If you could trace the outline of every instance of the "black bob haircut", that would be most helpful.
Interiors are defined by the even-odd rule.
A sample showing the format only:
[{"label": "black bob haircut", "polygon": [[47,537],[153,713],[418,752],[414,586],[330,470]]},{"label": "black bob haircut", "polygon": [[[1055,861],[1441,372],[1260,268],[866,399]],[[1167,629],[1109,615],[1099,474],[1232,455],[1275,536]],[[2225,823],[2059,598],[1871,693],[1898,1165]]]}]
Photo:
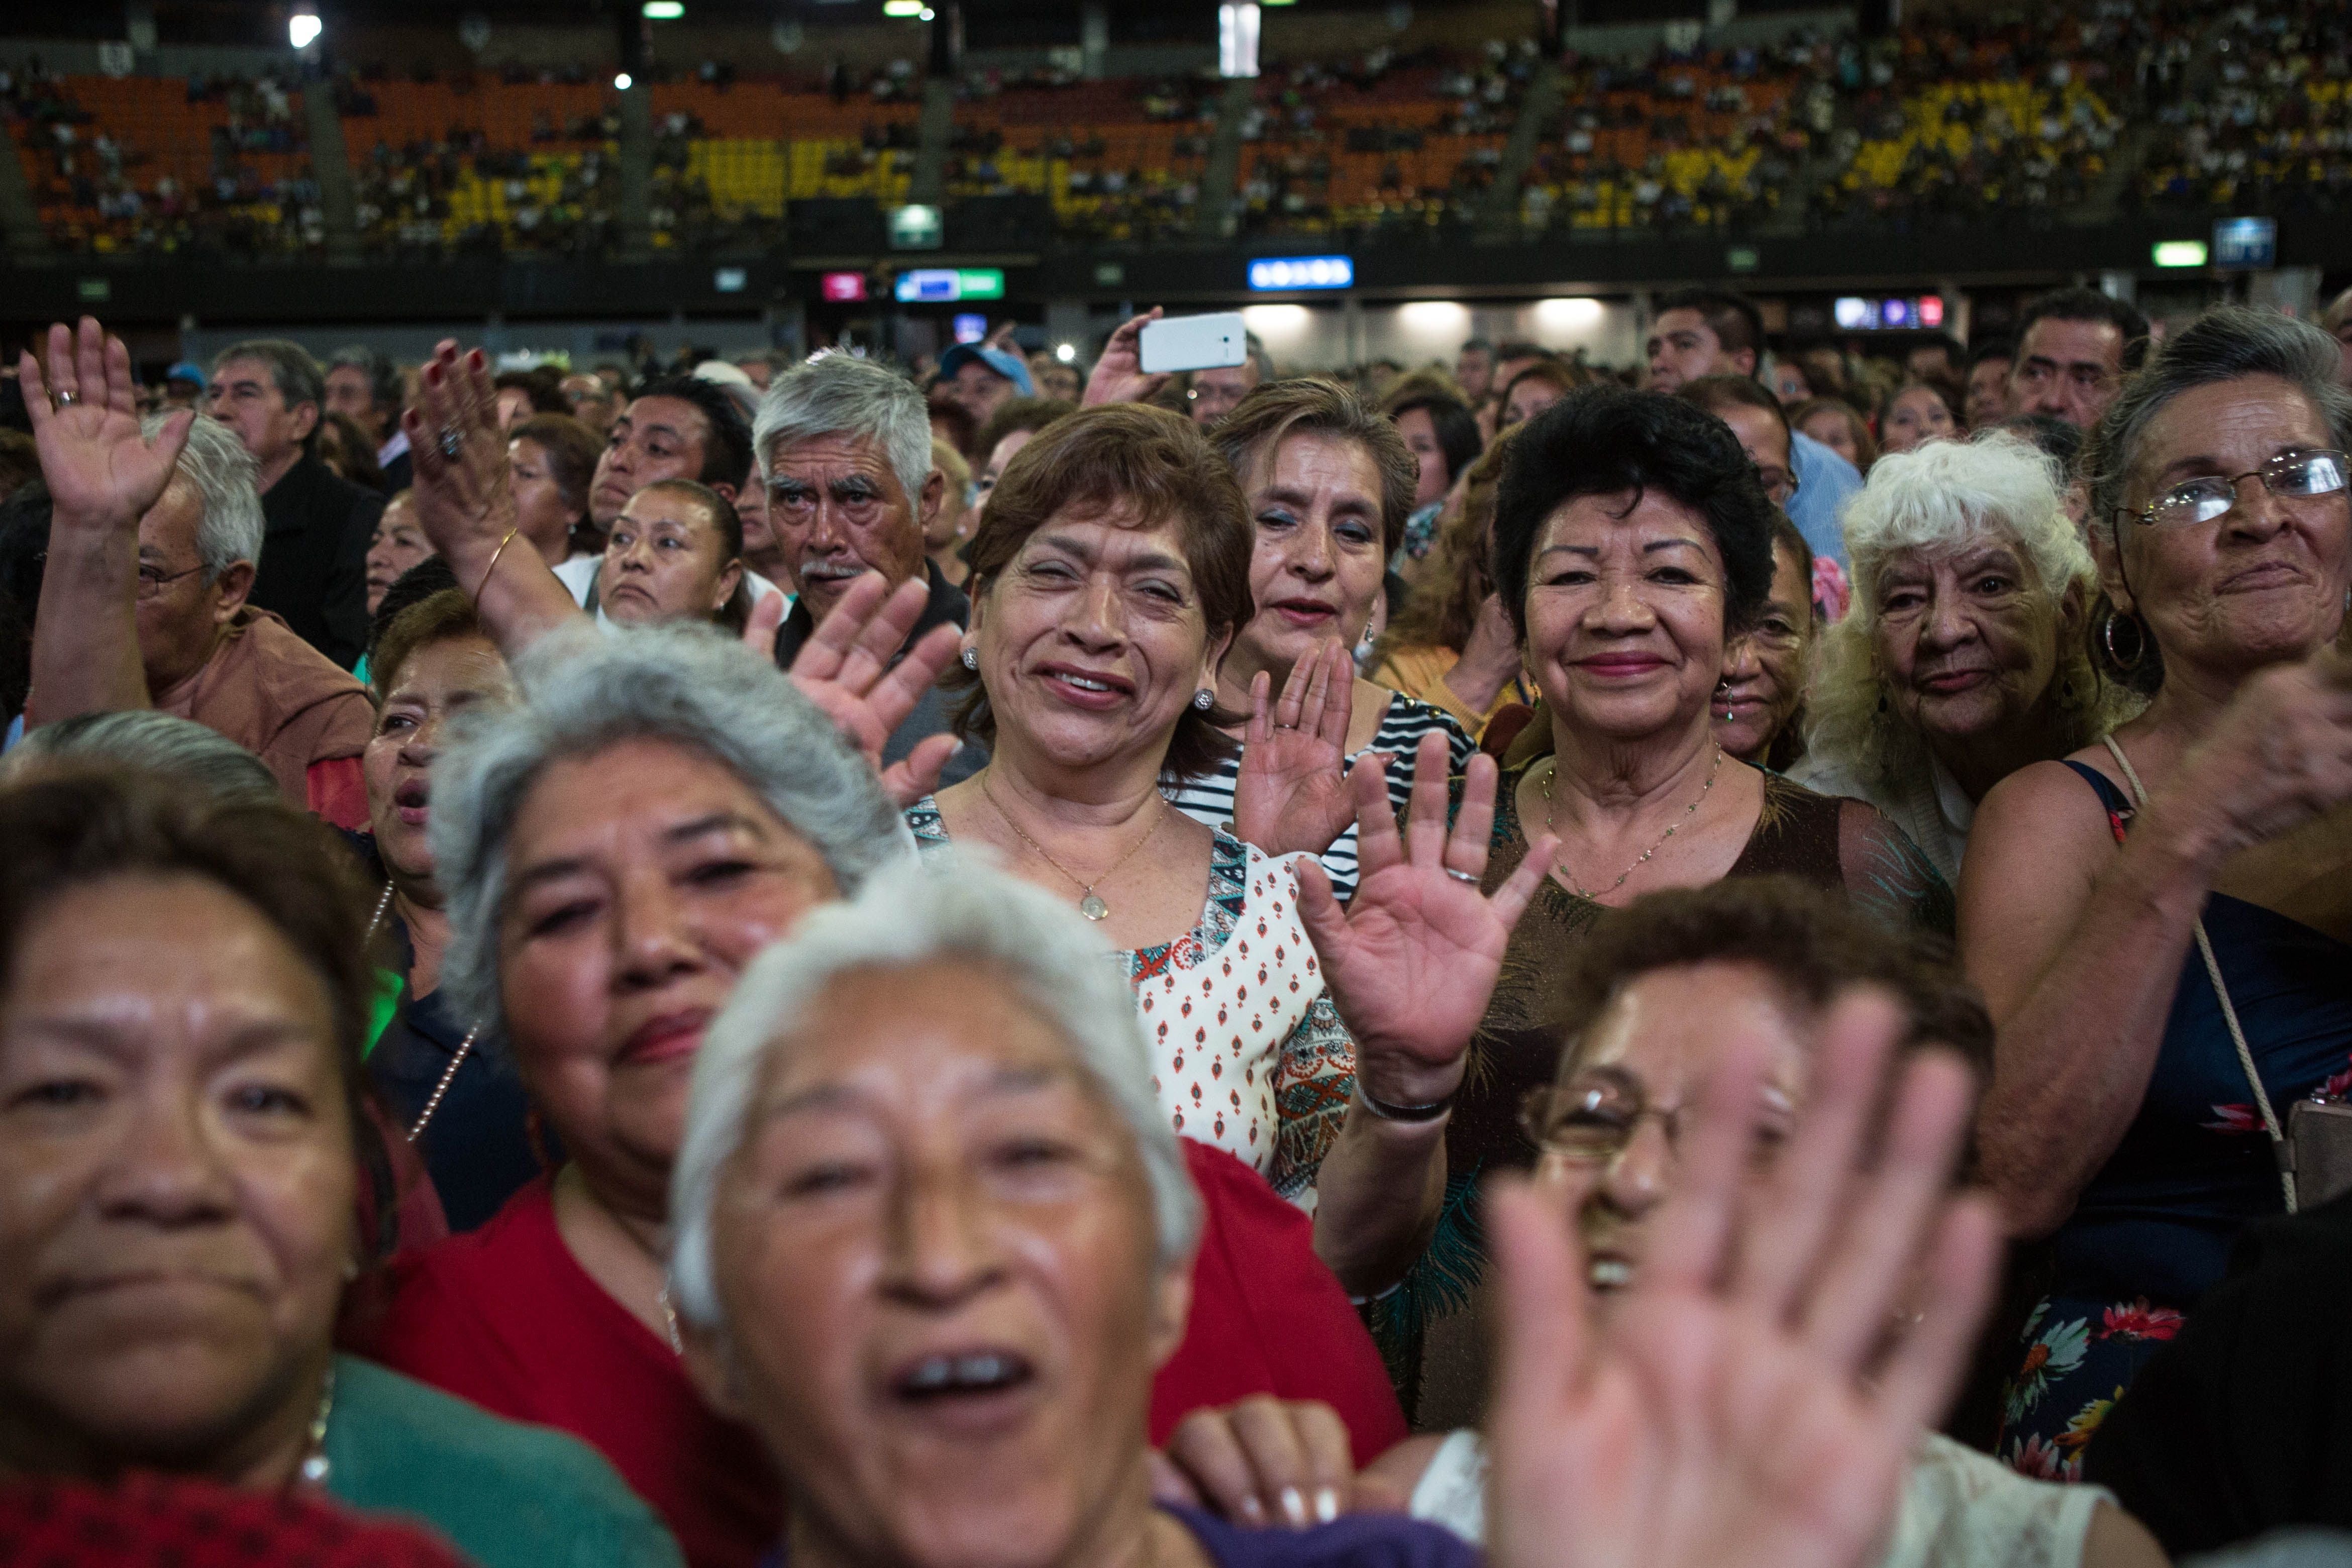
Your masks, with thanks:
[{"label": "black bob haircut", "polygon": [[648,381],[635,392],[630,402],[650,397],[665,397],[690,403],[704,414],[709,432],[704,443],[704,458],[696,479],[706,486],[727,486],[730,492],[741,486],[751,467],[753,454],[751,427],[730,396],[717,383],[688,375],[667,375]]},{"label": "black bob haircut", "polygon": [[1475,415],[1461,401],[1443,393],[1431,392],[1408,398],[1388,412],[1392,423],[1410,411],[1420,410],[1427,414],[1445,465],[1446,480],[1449,487],[1482,454],[1485,444]]},{"label": "black bob haircut", "polygon": [[1529,421],[1511,444],[1497,493],[1493,527],[1494,576],[1505,607],[1523,640],[1533,553],[1546,519],[1565,503],[1584,497],[1657,492],[1699,515],[1727,570],[1727,635],[1744,631],[1769,599],[1773,573],[1774,508],[1755,468],[1727,426],[1712,413],[1672,395],[1603,384],[1580,389]]}]

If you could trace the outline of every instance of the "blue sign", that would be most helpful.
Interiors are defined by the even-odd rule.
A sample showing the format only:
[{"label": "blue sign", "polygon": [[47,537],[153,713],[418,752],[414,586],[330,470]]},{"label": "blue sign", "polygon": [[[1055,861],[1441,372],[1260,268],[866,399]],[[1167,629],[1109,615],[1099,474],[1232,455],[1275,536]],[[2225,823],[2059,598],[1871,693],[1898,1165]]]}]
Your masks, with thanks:
[{"label": "blue sign", "polygon": [[2212,264],[2220,268],[2248,270],[2267,270],[2276,265],[2276,221],[2267,217],[2238,217],[2215,221],[2213,232]]},{"label": "blue sign", "polygon": [[1255,291],[1283,291],[1305,289],[1347,289],[1353,285],[1353,265],[1350,257],[1343,256],[1258,258],[1249,263],[1247,286]]}]

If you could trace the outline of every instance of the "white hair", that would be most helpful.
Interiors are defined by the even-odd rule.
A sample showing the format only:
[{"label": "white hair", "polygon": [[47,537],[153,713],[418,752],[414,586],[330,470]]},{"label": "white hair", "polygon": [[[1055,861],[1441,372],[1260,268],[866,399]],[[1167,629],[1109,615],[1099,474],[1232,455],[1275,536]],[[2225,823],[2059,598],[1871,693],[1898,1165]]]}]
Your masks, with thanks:
[{"label": "white hair", "polygon": [[[2013,433],[1995,428],[1966,441],[1937,440],[1879,460],[1843,513],[1843,528],[1852,568],[1852,610],[1823,636],[1821,669],[1808,697],[1808,753],[1842,764],[1862,778],[1894,778],[1926,766],[1923,738],[1910,733],[1883,700],[1876,658],[1880,578],[1892,559],[1906,551],[1943,558],[1984,543],[2014,544],[2031,570],[2026,590],[2054,605],[2078,586],[2086,605],[2097,588],[2095,569],[2079,531],[2063,511],[2063,471],[2055,460]],[[2058,647],[2053,692],[2072,750],[2106,728],[2117,694],[2105,690],[2091,669],[2085,643]]]},{"label": "white hair", "polygon": [[152,709],[142,708],[83,714],[30,729],[0,764],[0,780],[11,779],[45,760],[97,762],[148,770],[166,776],[174,783],[211,799],[246,802],[283,802],[284,792],[276,777],[257,756],[207,726]]},{"label": "white hair", "polygon": [[[201,509],[194,542],[207,583],[215,582],[237,560],[259,566],[265,536],[265,518],[257,481],[257,464],[229,427],[207,415],[198,414],[193,422],[185,445],[177,461],[176,472],[197,494]],[[163,427],[167,415],[151,413],[141,420],[142,436],[152,443]]]},{"label": "white hair", "polygon": [[755,455],[763,482],[770,476],[777,447],[830,435],[845,435],[868,442],[877,450],[898,480],[910,510],[919,506],[922,490],[931,471],[929,410],[922,393],[908,379],[882,364],[843,352],[827,352],[778,376],[761,403],[752,435]]},{"label": "white hair", "polygon": [[940,856],[929,864],[900,864],[875,876],[856,900],[822,906],[753,962],[707,1032],[693,1071],[683,1142],[670,1186],[672,1301],[689,1322],[715,1329],[723,1320],[712,1255],[712,1214],[721,1172],[746,1137],[754,1092],[770,1053],[790,1040],[837,976],[864,967],[910,967],[932,960],[969,959],[996,971],[1058,1031],[1080,1067],[1125,1124],[1137,1145],[1151,1189],[1160,1265],[1168,1267],[1187,1257],[1197,1237],[1201,1209],[1178,1139],[1158,1103],[1148,1049],[1130,987],[1100,933],[1059,898],[1010,874],[959,856]]},{"label": "white hair", "polygon": [[584,620],[544,636],[513,664],[521,704],[463,715],[449,748],[435,762],[429,837],[453,931],[442,977],[457,1012],[493,1032],[504,1028],[498,963],[499,929],[508,882],[506,858],[512,826],[545,768],[558,760],[591,756],[625,740],[655,737],[701,751],[731,769],[822,856],[845,892],[854,893],[877,868],[914,854],[911,836],[869,767],[828,718],[772,664],[716,628],[697,622],[600,631]]}]

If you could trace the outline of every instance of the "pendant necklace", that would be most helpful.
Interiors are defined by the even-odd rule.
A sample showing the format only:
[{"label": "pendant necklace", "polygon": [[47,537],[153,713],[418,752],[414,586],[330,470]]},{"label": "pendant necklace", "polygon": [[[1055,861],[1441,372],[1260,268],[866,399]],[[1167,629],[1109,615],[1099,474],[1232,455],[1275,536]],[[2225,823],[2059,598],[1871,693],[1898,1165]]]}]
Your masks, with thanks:
[{"label": "pendant necklace", "polygon": [[[471,1051],[480,1032],[480,1026],[477,1024],[467,1031],[436,1085],[419,1116],[405,1134],[405,1141],[413,1145],[429,1124],[446,1093],[459,1068]],[[372,941],[389,909],[394,892],[394,885],[387,883],[369,925],[364,941]]]},{"label": "pendant necklace", "polygon": [[1088,921],[1099,923],[1112,913],[1105,901],[1094,891],[1097,885],[1109,878],[1150,841],[1169,816],[1171,809],[1161,798],[1161,810],[1146,833],[1108,868],[1090,882],[1084,881],[1066,868],[1004,811],[989,787],[988,769],[982,768],[978,777],[982,794],[998,815],[1031,850],[1080,890],[1079,911]]},{"label": "pendant necklace", "polygon": [[[1685,810],[1648,849],[1643,852],[1607,888],[1594,894],[1578,883],[1574,872],[1555,850],[1554,864],[1567,879],[1570,893],[1593,903],[1622,887],[1640,866],[1649,861],[1698,810],[1716,781],[1725,753],[1718,745],[1707,775],[1700,791]],[[1550,772],[1546,775],[1542,792],[1547,807],[1547,829],[1559,840],[1551,789],[1559,770],[1555,756]]]}]

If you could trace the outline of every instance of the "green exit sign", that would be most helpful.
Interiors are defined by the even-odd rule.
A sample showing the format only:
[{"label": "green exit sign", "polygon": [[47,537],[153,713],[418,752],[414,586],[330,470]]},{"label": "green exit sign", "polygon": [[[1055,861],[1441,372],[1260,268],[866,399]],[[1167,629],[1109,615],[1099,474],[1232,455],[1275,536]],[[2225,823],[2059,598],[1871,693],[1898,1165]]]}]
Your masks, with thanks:
[{"label": "green exit sign", "polygon": [[1732,247],[1727,253],[1727,267],[1729,271],[1736,274],[1754,273],[1759,269],[1760,263],[1759,252],[1754,247]]},{"label": "green exit sign", "polygon": [[107,302],[110,297],[110,280],[102,277],[79,279],[77,286],[78,297],[81,301],[88,303]]}]

